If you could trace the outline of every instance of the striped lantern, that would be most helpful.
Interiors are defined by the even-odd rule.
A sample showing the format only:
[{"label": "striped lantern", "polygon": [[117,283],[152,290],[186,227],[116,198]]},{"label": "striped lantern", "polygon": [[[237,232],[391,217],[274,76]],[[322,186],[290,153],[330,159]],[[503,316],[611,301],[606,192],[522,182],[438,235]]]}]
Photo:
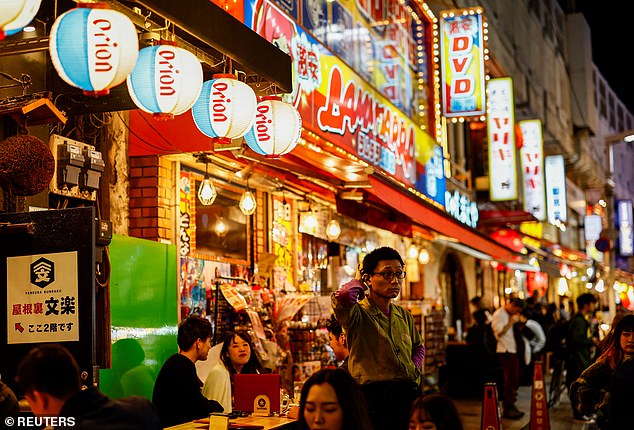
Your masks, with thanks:
[{"label": "striped lantern", "polygon": [[234,75],[228,74],[216,74],[211,81],[204,82],[200,96],[192,108],[193,119],[199,130],[204,134],[215,139],[220,143],[228,143],[233,139],[239,138],[245,135],[252,126],[255,116],[257,104],[257,99],[253,90],[245,83],[236,79]]},{"label": "striped lantern", "polygon": [[191,53],[170,43],[164,42],[158,45],[144,48],[139,52],[139,57],[133,71],[127,79],[127,84],[130,95],[135,104],[143,111],[150,113],[159,118],[171,118],[175,115],[179,115],[190,109],[199,97],[203,82],[203,73],[200,61]]},{"label": "striped lantern", "polygon": [[279,96],[270,96],[268,97],[263,97],[257,107],[256,119],[252,128],[245,136],[245,140],[250,148],[257,153],[263,155],[267,158],[277,158],[292,151],[297,144],[301,136],[302,124],[301,118],[298,112],[292,105],[282,102]]},{"label": "striped lantern", "polygon": [[17,33],[20,31],[33,20],[39,9],[42,0],[2,0],[0,3],[0,41],[6,37]]},{"label": "striped lantern", "polygon": [[85,95],[99,96],[109,94],[109,89],[124,81],[134,68],[138,55],[138,43],[136,30],[132,22],[124,14],[108,9],[107,3],[78,3],[77,7],[59,16],[51,28],[49,50],[54,67],[62,79],[70,85],[82,89]]}]

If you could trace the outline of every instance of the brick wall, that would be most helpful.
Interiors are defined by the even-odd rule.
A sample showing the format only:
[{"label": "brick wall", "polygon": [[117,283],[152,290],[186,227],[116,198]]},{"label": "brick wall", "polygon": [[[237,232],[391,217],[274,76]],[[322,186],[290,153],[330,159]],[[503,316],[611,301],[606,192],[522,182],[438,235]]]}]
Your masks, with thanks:
[{"label": "brick wall", "polygon": [[130,157],[130,171],[129,175],[130,191],[129,236],[151,240],[172,242],[173,219],[170,207],[172,199],[176,192],[174,180],[174,163],[164,157],[154,156],[146,156]]}]

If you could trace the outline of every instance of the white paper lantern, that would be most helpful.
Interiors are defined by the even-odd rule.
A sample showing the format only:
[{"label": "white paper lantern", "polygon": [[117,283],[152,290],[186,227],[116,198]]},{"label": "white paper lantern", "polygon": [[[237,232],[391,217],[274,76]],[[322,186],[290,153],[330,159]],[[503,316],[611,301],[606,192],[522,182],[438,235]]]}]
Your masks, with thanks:
[{"label": "white paper lantern", "polygon": [[275,96],[264,97],[258,104],[255,121],[253,126],[249,132],[245,135],[245,140],[250,148],[254,151],[268,158],[277,158],[292,151],[298,143],[301,136],[302,122],[299,113],[292,105],[282,102],[279,97]]},{"label": "white paper lantern", "polygon": [[106,3],[79,3],[78,7],[60,15],[51,28],[49,50],[54,67],[62,79],[70,85],[84,90],[84,94],[95,96],[109,94],[109,89],[123,82],[134,68],[138,55],[138,43],[136,30],[132,22],[123,14],[107,8]]},{"label": "white paper lantern", "polygon": [[184,113],[193,106],[200,94],[203,82],[203,71],[200,61],[190,51],[177,47],[172,43],[164,42],[158,45],[146,47],[141,50],[134,69],[127,79],[128,90],[133,101],[143,111],[154,114],[155,117],[169,118]]},{"label": "white paper lantern", "polygon": [[204,82],[200,96],[191,109],[195,124],[202,133],[217,140],[221,143],[228,143],[232,139],[243,137],[248,132],[252,125],[255,117],[257,102],[256,94],[247,84],[236,79],[234,75],[226,74],[214,75],[214,79]]},{"label": "white paper lantern", "polygon": [[31,22],[37,13],[41,4],[41,0],[0,0],[0,40],[1,40],[8,36],[18,33],[23,28]]}]

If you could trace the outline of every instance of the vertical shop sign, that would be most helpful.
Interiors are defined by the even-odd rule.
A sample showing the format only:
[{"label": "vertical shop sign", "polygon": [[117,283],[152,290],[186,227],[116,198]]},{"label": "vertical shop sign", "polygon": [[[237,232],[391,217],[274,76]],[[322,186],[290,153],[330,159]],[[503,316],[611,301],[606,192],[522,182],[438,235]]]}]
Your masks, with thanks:
[{"label": "vertical shop sign", "polygon": [[79,341],[78,272],[77,251],[68,252],[11,257],[7,257],[7,343],[12,344]]},{"label": "vertical shop sign", "polygon": [[619,236],[619,254],[622,256],[630,256],[634,255],[634,238],[632,222],[633,222],[632,200],[619,200],[617,203],[618,228]]},{"label": "vertical shop sign", "polygon": [[479,116],[485,113],[486,102],[484,60],[485,55],[484,40],[483,15],[480,10],[470,10],[466,9],[448,12],[442,12],[440,20],[441,70],[443,116],[450,117]]},{"label": "vertical shop sign", "polygon": [[563,155],[554,155],[545,157],[546,196],[547,198],[547,206],[548,222],[552,224],[557,224],[557,221],[563,222],[567,222],[567,210],[566,183],[565,168]]},{"label": "vertical shop sign", "polygon": [[271,238],[275,255],[274,272],[274,276],[273,283],[276,288],[286,288],[287,284],[293,285],[293,258],[292,233],[293,229],[292,224],[292,211],[291,204],[284,199],[282,200],[274,196],[273,201],[273,225],[271,231]]},{"label": "vertical shop sign", "polygon": [[179,234],[178,238],[179,248],[179,255],[182,257],[193,255],[195,238],[195,214],[192,213],[196,203],[192,201],[192,178],[190,173],[185,171],[181,171],[179,183]]},{"label": "vertical shop sign", "polygon": [[487,122],[489,169],[489,182],[490,200],[497,201],[515,200],[518,196],[517,191],[516,152],[514,128],[514,103],[512,78],[492,78],[488,83],[488,107]]},{"label": "vertical shop sign", "polygon": [[521,168],[523,180],[523,206],[524,210],[530,213],[540,221],[546,221],[545,189],[543,167],[543,145],[542,126],[540,120],[525,120],[518,123],[521,133],[523,143],[520,150]]},{"label": "vertical shop sign", "polygon": [[421,187],[417,183],[417,189],[422,189],[425,195],[442,205],[445,206],[445,201],[446,181],[443,168],[444,161],[443,152],[443,148],[439,145],[435,145],[434,148],[432,157],[425,164],[424,182]]}]

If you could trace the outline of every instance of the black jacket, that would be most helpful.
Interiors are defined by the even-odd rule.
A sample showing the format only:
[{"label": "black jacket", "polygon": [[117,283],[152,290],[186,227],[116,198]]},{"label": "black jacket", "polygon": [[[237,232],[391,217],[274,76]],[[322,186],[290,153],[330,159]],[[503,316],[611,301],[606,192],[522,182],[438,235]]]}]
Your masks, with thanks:
[{"label": "black jacket", "polygon": [[[75,425],[74,429],[99,430],[153,430],[162,428],[157,415],[151,402],[144,398],[136,396],[119,399],[111,399],[95,388],[91,387],[76,394],[67,400],[59,413],[59,417],[75,417]],[[62,429],[66,427],[58,427]]]},{"label": "black jacket", "polygon": [[165,362],[158,375],[155,384],[153,394],[153,402],[163,426],[167,427],[207,417],[213,412],[223,412],[223,408],[217,401],[207,399],[201,392],[202,383],[197,375],[195,364],[188,358],[181,354],[174,354]]}]

